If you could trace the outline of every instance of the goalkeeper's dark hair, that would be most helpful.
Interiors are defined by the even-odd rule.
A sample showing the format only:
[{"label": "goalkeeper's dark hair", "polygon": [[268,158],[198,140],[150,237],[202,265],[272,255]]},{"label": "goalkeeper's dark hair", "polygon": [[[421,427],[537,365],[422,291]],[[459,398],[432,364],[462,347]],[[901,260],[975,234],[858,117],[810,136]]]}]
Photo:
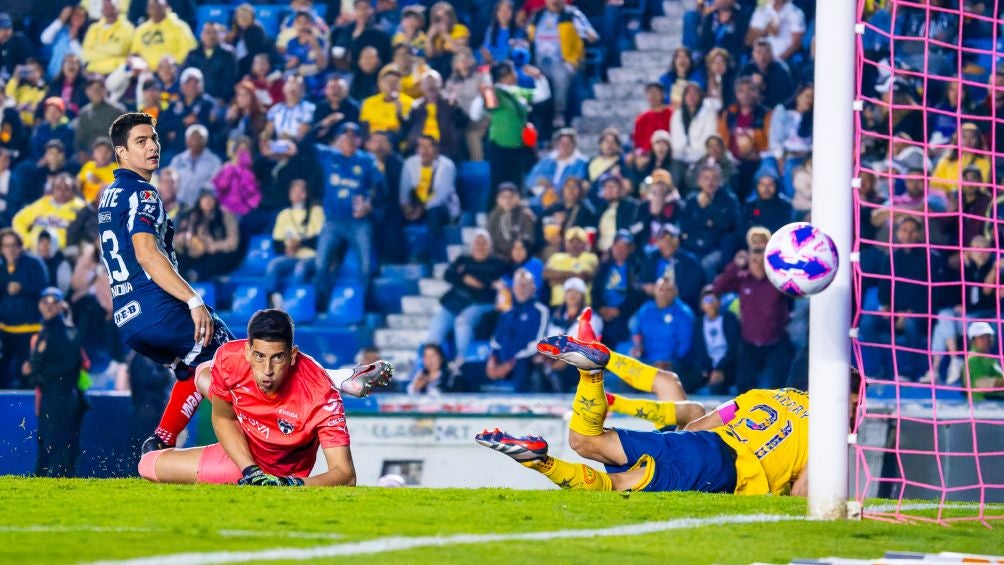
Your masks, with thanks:
[{"label": "goalkeeper's dark hair", "polygon": [[135,126],[142,125],[146,125],[155,126],[155,119],[149,114],[141,112],[130,112],[121,115],[113,121],[109,129],[109,135],[113,147],[126,146],[130,132]]},{"label": "goalkeeper's dark hair", "polygon": [[248,322],[247,333],[249,343],[257,340],[286,343],[287,348],[293,347],[294,323],[292,319],[286,312],[275,309],[265,309],[255,313]]}]

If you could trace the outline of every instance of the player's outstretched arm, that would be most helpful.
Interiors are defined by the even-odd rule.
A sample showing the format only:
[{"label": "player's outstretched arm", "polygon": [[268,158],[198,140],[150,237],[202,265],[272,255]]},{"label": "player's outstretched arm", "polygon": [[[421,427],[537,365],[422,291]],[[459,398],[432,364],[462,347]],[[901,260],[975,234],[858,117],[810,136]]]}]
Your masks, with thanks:
[{"label": "player's outstretched arm", "polygon": [[722,417],[717,409],[691,422],[684,427],[684,431],[702,431],[711,430],[723,426],[724,424]]},{"label": "player's outstretched arm", "polygon": [[356,475],[349,446],[338,446],[322,448],[329,469],[324,473],[304,479],[304,485],[309,486],[356,486]]},{"label": "player's outstretched arm", "polygon": [[188,304],[195,327],[194,341],[201,342],[204,346],[208,346],[213,335],[214,329],[214,323],[208,309],[203,305],[196,292],[192,288],[175,270],[171,262],[158,245],[157,238],[153,234],[141,232],[132,234],[131,238],[137,260],[144,270],[159,287],[175,298]]},{"label": "player's outstretched arm", "polygon": [[212,395],[212,424],[217,437],[225,451],[239,469],[245,469],[255,464],[250,452],[246,437],[238,421],[236,413],[230,403],[224,400]]}]

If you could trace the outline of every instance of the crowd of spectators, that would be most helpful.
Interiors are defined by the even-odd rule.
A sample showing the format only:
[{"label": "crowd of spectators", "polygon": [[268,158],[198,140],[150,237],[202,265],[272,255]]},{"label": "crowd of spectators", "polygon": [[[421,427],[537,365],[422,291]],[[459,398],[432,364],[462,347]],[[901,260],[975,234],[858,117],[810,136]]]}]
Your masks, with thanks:
[{"label": "crowd of spectators", "polygon": [[[805,367],[791,365],[808,344],[786,328],[806,314],[765,280],[763,249],[772,230],[807,217],[811,203],[815,3],[805,0],[705,0],[683,16],[683,41],[659,79],[639,86],[635,96],[649,106],[632,122],[603,130],[596,151],[585,151],[573,122],[591,82],[585,71],[590,59],[605,68],[662,7],[651,0],[499,0],[495,2],[404,0],[290,0],[278,22],[259,21],[256,5],[236,4],[225,21],[202,20],[193,0],[88,0],[79,4],[54,2],[29,14],[0,15],[0,214],[5,262],[0,300],[4,363],[0,388],[22,384],[16,368],[37,325],[38,277],[64,289],[87,346],[120,361],[105,274],[96,250],[96,203],[115,166],[106,127],[122,111],[144,111],[156,116],[164,166],[154,180],[176,224],[180,269],[191,282],[227,275],[241,263],[250,237],[270,234],[277,254],[262,283],[276,306],[288,284],[314,284],[319,308],[325,309],[336,273],[351,268],[364,283],[389,263],[446,263],[448,225],[480,226],[471,244],[445,271],[451,287],[430,326],[408,391],[567,391],[575,382],[566,368],[535,356],[532,344],[547,332],[573,331],[582,308],[594,308],[594,329],[608,346],[677,372],[689,392],[804,385]],[[861,178],[863,267],[902,278],[989,281],[999,269],[978,251],[944,252],[903,246],[886,259],[889,241],[992,248],[996,232],[983,217],[999,208],[992,195],[994,114],[1004,101],[992,90],[959,85],[956,53],[925,57],[906,39],[890,64],[887,32],[955,43],[959,14],[934,10],[928,25],[920,8],[901,7],[894,23],[882,2],[872,2],[863,41],[872,65],[866,65],[863,121],[866,166]],[[944,287],[929,295],[928,286],[900,284],[893,296],[876,278],[863,300],[873,310],[936,314],[994,310],[994,293]],[[932,330],[917,316],[896,317],[895,337],[909,347],[924,348]],[[956,370],[963,325],[948,323],[931,346]],[[487,184],[471,195],[459,191],[459,171],[468,161],[488,164]],[[876,315],[862,321],[861,335],[888,341],[890,318]],[[912,81],[881,68],[925,68],[945,80]],[[908,211],[966,212],[961,224],[947,215],[918,221]],[[879,370],[892,370],[887,348],[865,355]],[[925,361],[909,372],[910,356],[899,361],[899,372],[918,378],[932,369]],[[471,348],[490,337],[491,350],[472,363]],[[991,86],[1004,82],[1004,70],[983,77]],[[955,6],[955,0],[931,0],[934,6]],[[964,2],[976,14],[985,5]]]}]

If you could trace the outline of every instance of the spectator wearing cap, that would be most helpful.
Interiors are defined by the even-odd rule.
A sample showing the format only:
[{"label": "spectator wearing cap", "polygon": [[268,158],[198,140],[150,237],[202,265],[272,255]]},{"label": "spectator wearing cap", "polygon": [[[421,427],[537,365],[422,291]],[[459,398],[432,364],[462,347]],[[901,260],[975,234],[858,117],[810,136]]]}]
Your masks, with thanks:
[{"label": "spectator wearing cap", "polygon": [[587,160],[577,147],[578,141],[576,131],[572,128],[562,128],[555,133],[553,141],[554,149],[534,165],[527,176],[526,181],[527,186],[533,186],[539,177],[547,177],[555,187],[562,187],[569,177],[586,178],[588,174],[587,165]]},{"label": "spectator wearing cap", "polygon": [[526,241],[533,250],[536,237],[536,218],[531,210],[523,205],[517,186],[511,183],[503,183],[499,188],[496,197],[496,206],[489,214],[486,227],[492,237],[494,253],[501,258],[508,258],[516,241]]},{"label": "spectator wearing cap", "polygon": [[694,254],[699,259],[707,280],[711,279],[717,274],[720,267],[736,252],[736,231],[738,227],[739,207],[735,197],[727,190],[722,190],[720,171],[716,166],[705,166],[698,175],[698,191],[689,196],[681,217],[680,226],[683,237],[683,247]]},{"label": "spectator wearing cap", "polygon": [[388,66],[381,69],[378,78],[378,84],[379,92],[363,100],[360,111],[360,122],[366,126],[369,131],[384,131],[395,133],[400,132],[408,117],[414,101],[412,97],[400,92],[400,72]]},{"label": "spectator wearing cap", "polygon": [[20,388],[23,363],[29,358],[31,336],[40,330],[37,302],[48,278],[46,267],[37,257],[25,251],[23,240],[12,228],[0,229],[0,253],[3,259],[3,267],[0,271],[0,337],[2,343],[0,350],[0,389]]},{"label": "spectator wearing cap", "polygon": [[651,151],[655,133],[659,131],[666,132],[666,141],[669,141],[668,137],[673,110],[665,103],[666,95],[663,85],[656,82],[645,85],[645,95],[649,108],[639,114],[635,120],[632,138],[635,150],[647,152]]},{"label": "spectator wearing cap", "polygon": [[180,82],[181,97],[170,104],[166,110],[162,113],[158,122],[158,128],[162,141],[162,159],[177,154],[186,142],[187,129],[197,124],[206,128],[208,133],[207,144],[215,146],[217,141],[223,142],[219,135],[225,127],[222,111],[216,101],[204,92],[204,81],[202,72],[195,68],[187,68],[181,73]]},{"label": "spectator wearing cap", "polygon": [[379,61],[386,62],[391,60],[391,44],[389,35],[375,25],[374,10],[371,0],[354,0],[352,4],[353,10],[353,20],[332,30],[332,44],[337,66],[342,70],[355,69],[360,66],[360,58],[364,50],[369,46],[375,50],[374,54]]},{"label": "spectator wearing cap", "polygon": [[681,299],[696,311],[704,278],[700,264],[693,254],[681,248],[681,232],[677,225],[668,223],[662,225],[656,231],[655,250],[646,255],[642,262],[640,282],[645,293],[650,296],[654,295],[656,282],[661,279],[666,279],[675,284]]},{"label": "spectator wearing cap", "polygon": [[748,250],[740,250],[719,276],[714,279],[713,290],[717,295],[732,292],[739,294],[740,314],[740,343],[736,381],[739,395],[753,388],[778,388],[784,384],[787,378],[792,350],[786,327],[790,317],[790,300],[766,278],[764,247],[758,245]]},{"label": "spectator wearing cap", "polygon": [[553,89],[555,120],[557,124],[563,125],[571,119],[568,110],[574,77],[585,57],[585,43],[595,43],[599,37],[587,18],[579,9],[565,4],[565,0],[546,0],[544,9],[533,15],[527,29],[527,34],[532,46],[534,57],[534,64],[541,70]]},{"label": "spectator wearing cap", "polygon": [[318,143],[326,144],[331,142],[339,125],[344,122],[351,122],[358,123],[360,107],[358,102],[349,96],[349,88],[345,78],[334,75],[328,78],[325,84],[323,95],[323,99],[317,102],[313,118],[314,122],[311,126],[313,130],[313,134]]},{"label": "spectator wearing cap", "polygon": [[405,160],[402,169],[398,200],[406,221],[410,223],[423,223],[426,227],[425,247],[418,253],[424,261],[437,262],[445,259],[445,229],[460,213],[459,199],[456,190],[456,166],[452,160],[441,154],[438,143],[432,136],[422,135],[418,138],[417,153]]},{"label": "spectator wearing cap", "polygon": [[147,0],[147,15],[148,19],[138,26],[134,33],[130,51],[144,59],[150,69],[157,66],[163,56],[170,55],[177,61],[185,61],[190,51],[197,47],[197,42],[188,24],[177,16],[170,8],[167,0]]},{"label": "spectator wearing cap", "polygon": [[[557,307],[553,308],[545,335],[562,335],[579,336],[579,318],[586,306],[588,294],[585,282],[578,278],[574,277],[563,282],[564,298],[564,303]],[[579,375],[577,369],[561,361],[554,361],[544,359],[544,370],[547,384],[556,392],[569,392],[574,390],[578,382]],[[603,336],[604,324],[602,317],[595,314],[590,317],[590,325],[594,336]]]},{"label": "spectator wearing cap", "polygon": [[958,137],[958,148],[950,146],[938,162],[930,178],[930,189],[937,189],[949,195],[958,190],[963,171],[968,167],[975,167],[979,169],[984,179],[991,179],[990,160],[986,155],[988,149],[983,135],[976,124],[969,122],[963,122]]},{"label": "spectator wearing cap", "polygon": [[207,146],[209,133],[206,127],[197,123],[188,127],[185,133],[185,150],[171,158],[170,167],[176,171],[179,177],[178,196],[178,201],[188,208],[195,205],[200,193],[205,189],[212,189],[212,180],[222,166],[221,160]]},{"label": "spectator wearing cap", "polygon": [[33,251],[39,235],[42,231],[47,231],[55,237],[59,248],[66,247],[66,229],[75,218],[78,211],[85,207],[86,203],[76,195],[74,176],[64,173],[59,173],[52,178],[50,192],[20,209],[13,218],[12,226],[25,243],[27,250]]},{"label": "spectator wearing cap", "polygon": [[81,189],[81,195],[85,202],[89,203],[95,201],[103,189],[114,181],[114,171],[117,167],[114,158],[113,146],[110,138],[103,136],[95,138],[91,145],[90,159],[84,163],[77,176]]},{"label": "spectator wearing cap", "polygon": [[436,140],[439,144],[441,153],[453,160],[461,158],[461,135],[467,121],[466,113],[457,106],[456,101],[446,99],[442,93],[442,79],[438,72],[428,71],[419,79],[418,85],[421,97],[415,100],[404,128],[403,136],[408,149],[416,148],[419,136],[426,135]]},{"label": "spectator wearing cap", "polygon": [[51,78],[48,87],[47,97],[60,97],[66,105],[66,113],[69,118],[74,118],[82,106],[88,102],[84,91],[88,80],[82,71],[82,65],[79,56],[74,53],[67,53],[61,59],[61,64],[55,69],[55,76]]},{"label": "spectator wearing cap", "polygon": [[[629,158],[631,165],[631,179],[634,184],[639,185],[643,184],[646,177],[650,176],[655,170],[660,169],[670,171],[674,170],[672,150],[672,139],[670,133],[665,130],[657,130],[651,134],[650,144],[651,152],[634,151]],[[680,185],[680,179],[675,179],[674,184]]]},{"label": "spectator wearing cap", "polygon": [[81,56],[86,66],[87,72],[107,76],[125,63],[132,44],[135,28],[125,15],[119,12],[116,2],[110,0],[106,0],[101,3],[101,18],[89,26],[84,37]]},{"label": "spectator wearing cap", "polygon": [[315,283],[319,304],[326,306],[331,283],[334,278],[332,271],[335,253],[342,243],[347,243],[356,252],[360,262],[358,275],[366,282],[373,270],[373,221],[374,203],[384,179],[373,157],[360,149],[360,128],[356,123],[347,122],[340,126],[334,141],[330,146],[316,145],[317,158],[322,174],[324,191],[322,200],[325,216],[325,222],[318,239]]},{"label": "spectator wearing cap", "polygon": [[761,154],[768,150],[768,135],[771,125],[771,111],[760,104],[759,94],[751,79],[742,77],[736,80],[735,87],[736,102],[728,107],[722,114],[719,121],[719,133],[737,163],[738,174],[735,189],[736,195],[743,201],[752,190],[751,181],[761,162]]},{"label": "spectator wearing cap", "polygon": [[29,39],[22,32],[13,30],[13,22],[11,16],[6,12],[0,12],[0,78],[5,80],[14,75],[17,67],[25,63],[35,53],[35,49]]},{"label": "spectator wearing cap", "polygon": [[412,5],[404,7],[401,11],[401,19],[397,29],[391,38],[392,46],[396,47],[403,44],[408,46],[415,50],[424,50],[426,44],[427,38],[425,31],[425,7],[421,5]]},{"label": "spectator wearing cap", "polygon": [[648,227],[647,207],[643,206],[641,202],[629,196],[629,187],[627,182],[619,177],[611,175],[601,180],[600,195],[605,205],[599,216],[596,246],[598,251],[605,254],[611,247],[616,236],[624,230],[631,234],[636,244],[644,243],[647,239]]},{"label": "spectator wearing cap", "polygon": [[493,311],[496,292],[507,269],[506,263],[493,256],[491,238],[486,230],[478,229],[467,252],[451,262],[443,278],[453,286],[440,299],[441,308],[430,322],[426,342],[443,346],[452,329],[455,343],[455,360],[453,364],[458,368],[462,364],[468,348],[474,339],[474,331],[484,316]]},{"label": "spectator wearing cap", "polygon": [[758,171],[757,175],[755,199],[744,203],[739,229],[739,233],[747,232],[752,226],[763,226],[772,233],[795,219],[791,203],[787,196],[779,193],[778,188],[779,181],[777,172],[771,164],[765,162]]},{"label": "spectator wearing cap", "polygon": [[794,85],[790,72],[785,64],[775,59],[772,48],[772,44],[764,37],[755,42],[752,53],[752,59],[739,73],[739,77],[749,77],[760,94],[761,99],[764,105],[770,108],[787,103],[791,98]]},{"label": "spectator wearing cap", "polygon": [[628,230],[619,230],[610,249],[609,256],[600,264],[591,289],[591,302],[594,309],[604,322],[604,342],[613,347],[629,338],[629,320],[645,299],[640,282],[640,266],[633,252],[635,248],[634,237]]},{"label": "spectator wearing cap", "polygon": [[722,310],[720,298],[708,284],[701,292],[700,317],[695,321],[692,341],[693,347],[690,357],[692,361],[694,370],[688,375],[683,376],[685,390],[689,393],[707,386],[710,393],[716,395],[726,395],[735,382],[738,354],[740,346],[740,323],[734,314],[727,310]]},{"label": "spectator wearing cap", "polygon": [[524,138],[524,133],[532,106],[548,100],[551,96],[550,86],[538,69],[526,65],[523,70],[535,80],[533,90],[518,86],[516,70],[511,61],[502,61],[491,66],[492,87],[482,87],[482,95],[475,98],[471,104],[469,116],[472,121],[480,121],[484,116],[488,115],[487,156],[491,171],[491,187],[497,187],[507,181],[519,185],[523,184],[524,176],[529,166],[529,157]]},{"label": "spectator wearing cap", "polygon": [[675,179],[681,179],[685,171],[705,154],[705,144],[709,137],[717,133],[718,123],[718,112],[722,105],[721,100],[710,96],[705,97],[703,88],[699,84],[691,82],[684,88],[682,102],[679,108],[674,111],[671,121],[670,131],[673,163],[672,170]]},{"label": "spectator wearing cap", "polygon": [[671,223],[678,224],[684,204],[680,192],[674,184],[669,171],[662,169],[657,169],[648,177],[644,181],[641,187],[641,191],[647,205],[649,228],[648,232],[653,238],[658,236],[658,230],[664,224]]},{"label": "spectator wearing cap", "polygon": [[550,307],[556,307],[563,303],[563,283],[568,279],[574,277],[580,278],[588,284],[592,281],[599,265],[599,258],[589,250],[588,236],[584,229],[576,226],[565,230],[564,241],[564,250],[552,254],[545,263],[544,276],[551,288]]},{"label": "spectator wearing cap", "polygon": [[303,81],[298,77],[294,76],[287,79],[282,87],[283,99],[269,109],[266,115],[267,123],[262,136],[266,139],[285,140],[297,143],[303,140],[313,125],[316,108],[315,104],[305,99],[305,87]]},{"label": "spectator wearing cap", "polygon": [[[1004,400],[1004,371],[1001,367],[999,354],[993,354],[993,346],[994,330],[988,322],[974,322],[968,328],[967,335],[970,343],[968,348],[967,369],[965,374],[969,397],[973,401],[982,401],[988,399]],[[972,389],[997,389],[989,391]]]},{"label": "spectator wearing cap", "polygon": [[664,370],[671,370],[680,375],[688,374],[690,368],[690,356],[692,345],[694,314],[683,301],[678,299],[678,292],[675,284],[665,279],[656,281],[654,297],[642,305],[630,320],[631,356]]},{"label": "spectator wearing cap", "polygon": [[513,299],[511,308],[501,314],[495,328],[491,342],[492,351],[487,361],[486,372],[489,381],[509,380],[513,383],[514,392],[521,393],[534,392],[542,388],[535,378],[538,365],[534,360],[538,357],[536,349],[537,342],[545,337],[550,315],[548,308],[536,300],[536,284],[533,275],[526,270],[520,269],[514,275],[512,295]]},{"label": "spectator wearing cap", "polygon": [[202,72],[205,82],[205,92],[215,98],[223,100],[228,99],[232,94],[234,85],[239,77],[238,72],[237,61],[232,48],[220,41],[224,26],[212,22],[208,22],[201,28],[199,45],[189,53],[183,66],[198,69]]},{"label": "spectator wearing cap", "polygon": [[47,143],[52,140],[59,140],[65,148],[73,147],[74,131],[66,114],[65,102],[59,97],[48,97],[43,104],[43,120],[35,125],[30,142],[31,154],[32,158],[37,159],[42,157]]},{"label": "spectator wearing cap", "polygon": [[97,138],[107,136],[112,121],[127,110],[119,104],[108,100],[104,81],[99,75],[92,75],[88,80],[85,92],[88,102],[80,111],[77,117],[75,127],[74,148],[77,153],[86,153],[92,149],[92,144]]},{"label": "spectator wearing cap", "polygon": [[806,30],[805,13],[790,0],[769,0],[755,10],[750,20],[746,38],[746,44],[753,47],[760,38],[766,39],[770,43],[775,58],[780,61],[787,60],[801,49],[802,37]]},{"label": "spectator wearing cap", "polygon": [[76,473],[76,461],[79,454],[80,432],[83,416],[89,405],[78,386],[81,370],[89,366],[83,354],[81,335],[63,319],[67,306],[62,293],[58,288],[50,287],[43,290],[36,306],[36,317],[40,311],[43,322],[41,330],[33,340],[30,357],[20,369],[27,383],[38,389],[38,450],[35,475],[42,477],[73,477]]}]

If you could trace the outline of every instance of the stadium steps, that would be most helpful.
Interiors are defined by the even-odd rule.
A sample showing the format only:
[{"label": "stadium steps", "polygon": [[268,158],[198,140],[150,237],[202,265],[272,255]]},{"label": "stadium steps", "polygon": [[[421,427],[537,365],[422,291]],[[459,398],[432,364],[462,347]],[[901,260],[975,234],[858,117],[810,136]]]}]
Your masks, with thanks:
[{"label": "stadium steps", "polygon": [[439,279],[426,278],[419,281],[419,292],[421,296],[432,297],[437,299],[444,295],[449,290],[451,286],[449,283]]},{"label": "stadium steps", "polygon": [[419,314],[389,314],[386,319],[386,324],[387,328],[397,330],[427,330],[429,324],[430,316]]},{"label": "stadium steps", "polygon": [[403,314],[432,316],[438,312],[440,308],[439,300],[433,297],[417,296],[406,296],[402,298],[402,310]]}]

